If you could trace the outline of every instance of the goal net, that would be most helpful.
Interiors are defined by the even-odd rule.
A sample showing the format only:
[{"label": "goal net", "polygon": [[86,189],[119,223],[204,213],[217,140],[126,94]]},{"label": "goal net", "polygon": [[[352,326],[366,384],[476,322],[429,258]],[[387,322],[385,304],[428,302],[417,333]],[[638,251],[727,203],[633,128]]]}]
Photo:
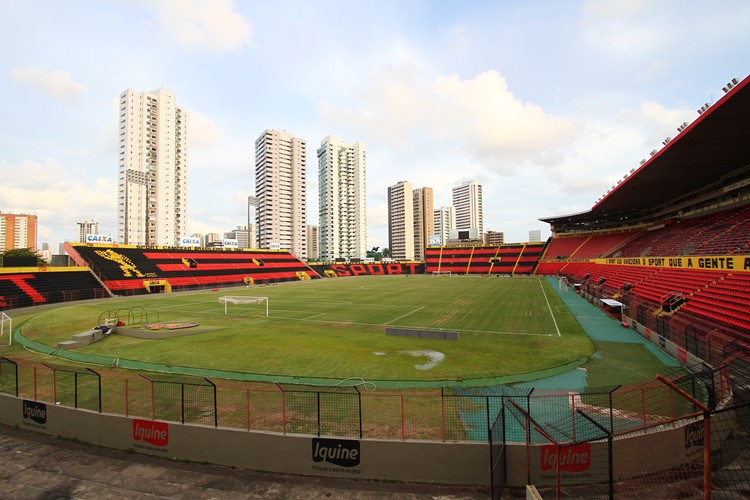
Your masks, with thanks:
[{"label": "goal net", "polygon": [[435,270],[431,272],[433,276],[451,276],[451,271],[447,270]]},{"label": "goal net", "polygon": [[561,277],[559,281],[559,291],[562,292],[567,292],[569,288],[569,283],[567,277]]},{"label": "goal net", "polygon": [[[269,305],[268,297],[244,296],[219,296],[219,302],[224,304],[225,314],[228,314],[228,308],[229,304],[246,305],[256,304],[260,310],[265,309],[265,316],[269,318],[269,312],[268,303]],[[258,308],[252,308],[249,310],[255,310]],[[262,307],[264,303],[266,307]]]},{"label": "goal net", "polygon": [[0,312],[0,346],[10,346],[12,343],[12,319],[4,312]]}]

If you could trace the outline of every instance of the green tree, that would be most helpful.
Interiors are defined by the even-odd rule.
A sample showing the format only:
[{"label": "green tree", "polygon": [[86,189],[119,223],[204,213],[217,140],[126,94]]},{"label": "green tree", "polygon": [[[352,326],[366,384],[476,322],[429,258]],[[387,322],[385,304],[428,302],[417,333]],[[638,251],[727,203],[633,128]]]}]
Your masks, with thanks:
[{"label": "green tree", "polygon": [[390,249],[388,248],[384,248],[382,252],[382,257],[392,257],[392,253]]},{"label": "green tree", "polygon": [[379,251],[379,247],[374,247],[369,251],[367,251],[366,256],[366,257],[370,258],[374,258],[377,262],[380,260],[382,255]]},{"label": "green tree", "polygon": [[33,257],[37,259],[37,266],[46,266],[49,264],[47,262],[29,248],[24,248],[22,249],[10,249],[0,253],[0,266],[4,266],[4,259],[7,255],[7,257]]}]

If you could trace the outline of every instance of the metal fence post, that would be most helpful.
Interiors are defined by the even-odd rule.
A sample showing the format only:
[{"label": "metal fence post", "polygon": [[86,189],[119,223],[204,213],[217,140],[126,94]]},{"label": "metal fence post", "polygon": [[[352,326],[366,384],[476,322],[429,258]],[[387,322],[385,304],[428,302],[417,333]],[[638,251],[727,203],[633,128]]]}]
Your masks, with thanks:
[{"label": "metal fence post", "polygon": [[101,375],[97,372],[92,369],[87,367],[86,369],[97,376],[98,384],[98,403],[99,407],[98,409],[99,413],[102,413],[102,388]]},{"label": "metal fence post", "polygon": [[711,474],[712,470],[711,441],[711,414],[709,410],[703,410],[704,420],[703,435],[704,443],[704,500],[711,500],[712,494],[712,478]]},{"label": "metal fence post", "polygon": [[618,390],[621,386],[622,385],[618,385],[612,389],[609,393],[608,397],[609,401],[609,410],[610,428],[609,432],[612,433],[614,432],[614,428],[613,407],[613,393]]},{"label": "metal fence post", "polygon": [[359,428],[359,438],[362,439],[363,435],[363,431],[362,408],[362,395],[357,386],[354,386],[355,389],[357,393],[358,401],[358,406]]},{"label": "metal fence post", "polygon": [[214,402],[213,400],[214,406],[214,426],[218,428],[218,408],[217,391],[217,387],[210,379],[206,378],[204,379],[213,387],[214,397]]},{"label": "metal fence post", "polygon": [[317,415],[317,436],[320,437],[321,433],[321,418],[320,397],[320,391],[316,391],[316,395]]}]

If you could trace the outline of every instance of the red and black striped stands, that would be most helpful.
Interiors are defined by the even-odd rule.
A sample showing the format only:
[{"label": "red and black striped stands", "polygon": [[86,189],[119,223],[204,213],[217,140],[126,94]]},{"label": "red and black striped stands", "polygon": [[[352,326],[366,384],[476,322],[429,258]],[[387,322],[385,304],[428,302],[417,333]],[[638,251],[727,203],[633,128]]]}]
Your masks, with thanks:
[{"label": "red and black striped stands", "polygon": [[141,248],[130,246],[74,245],[71,249],[78,253],[102,279],[115,294],[148,293],[148,281],[165,280],[172,290],[182,290],[221,286],[241,285],[251,280],[256,284],[263,284],[301,279],[319,278],[318,274],[288,251],[254,250],[192,249],[170,248]]},{"label": "red and black striped stands", "polygon": [[426,248],[425,273],[431,273],[439,271],[449,271],[453,274],[491,274],[500,275],[531,274],[538,261],[545,243],[530,243],[526,244],[513,244],[494,246],[458,246],[430,247]]},{"label": "red and black striped stands", "polygon": [[78,300],[107,297],[109,293],[89,270],[85,268],[36,268],[22,269],[0,269],[0,309],[9,309]]}]

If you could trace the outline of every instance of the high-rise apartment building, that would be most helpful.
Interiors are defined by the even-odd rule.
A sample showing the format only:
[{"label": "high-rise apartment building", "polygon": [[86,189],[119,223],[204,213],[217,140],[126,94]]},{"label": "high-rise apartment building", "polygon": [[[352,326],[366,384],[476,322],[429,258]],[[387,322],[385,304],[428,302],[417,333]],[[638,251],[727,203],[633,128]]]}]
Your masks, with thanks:
[{"label": "high-rise apartment building", "polygon": [[38,220],[36,215],[26,214],[0,213],[0,251],[15,249],[29,249],[33,252],[36,252],[37,248]]},{"label": "high-rise apartment building", "polygon": [[450,230],[455,229],[456,225],[455,208],[452,206],[445,206],[434,210],[434,234],[439,240],[440,246],[445,246],[448,240],[450,234]]},{"label": "high-rise apartment building", "polygon": [[456,229],[462,230],[476,228],[480,236],[483,234],[483,213],[482,186],[478,183],[474,181],[465,182],[461,185],[453,188],[453,205],[455,209],[456,223]]},{"label": "high-rise apartment building", "polygon": [[86,235],[99,235],[99,223],[92,220],[85,220],[78,223],[78,242],[82,243],[86,243]]},{"label": "high-rise apartment building", "polygon": [[267,130],[255,140],[255,181],[257,204],[256,218],[258,235],[258,247],[263,248],[278,248],[289,251],[302,260],[307,257],[306,215],[307,202],[306,197],[306,141],[283,131],[275,130]]},{"label": "high-rise apartment building", "polygon": [[413,192],[413,218],[414,228],[413,232],[414,244],[414,259],[422,262],[425,258],[425,249],[428,245],[430,236],[435,235],[434,226],[434,208],[433,191],[431,187],[417,188]]},{"label": "high-rise apartment building", "polygon": [[250,235],[248,227],[244,225],[239,225],[231,231],[223,233],[225,239],[237,240],[237,248],[241,249],[248,248],[252,248],[249,242],[250,238]]},{"label": "high-rise apartment building", "polygon": [[415,222],[414,217],[414,194],[411,181],[402,181],[388,188],[388,225],[389,247],[393,259],[400,260],[414,260],[415,256],[414,241]]},{"label": "high-rise apartment building", "polygon": [[322,142],[317,152],[319,172],[319,209],[320,259],[324,261],[333,261],[338,258],[349,259],[366,257],[367,245],[366,190],[366,151],[364,143],[358,142],[352,144],[341,141],[334,136],[328,136]]},{"label": "high-rise apartment building", "polygon": [[488,245],[504,245],[504,232],[494,231],[487,231],[484,236],[484,243]]},{"label": "high-rise apartment building", "polygon": [[529,242],[541,242],[541,230],[529,230]]},{"label": "high-rise apartment building", "polygon": [[308,259],[311,261],[319,259],[320,255],[319,248],[319,225],[307,225],[307,237]]},{"label": "high-rise apartment building", "polygon": [[188,169],[187,147],[188,117],[184,109],[177,105],[174,93],[161,89],[148,92],[139,92],[129,89],[120,94],[119,106],[118,210],[117,238],[119,243],[139,245],[158,245],[177,246],[182,236],[187,235],[188,207],[187,173]]}]

